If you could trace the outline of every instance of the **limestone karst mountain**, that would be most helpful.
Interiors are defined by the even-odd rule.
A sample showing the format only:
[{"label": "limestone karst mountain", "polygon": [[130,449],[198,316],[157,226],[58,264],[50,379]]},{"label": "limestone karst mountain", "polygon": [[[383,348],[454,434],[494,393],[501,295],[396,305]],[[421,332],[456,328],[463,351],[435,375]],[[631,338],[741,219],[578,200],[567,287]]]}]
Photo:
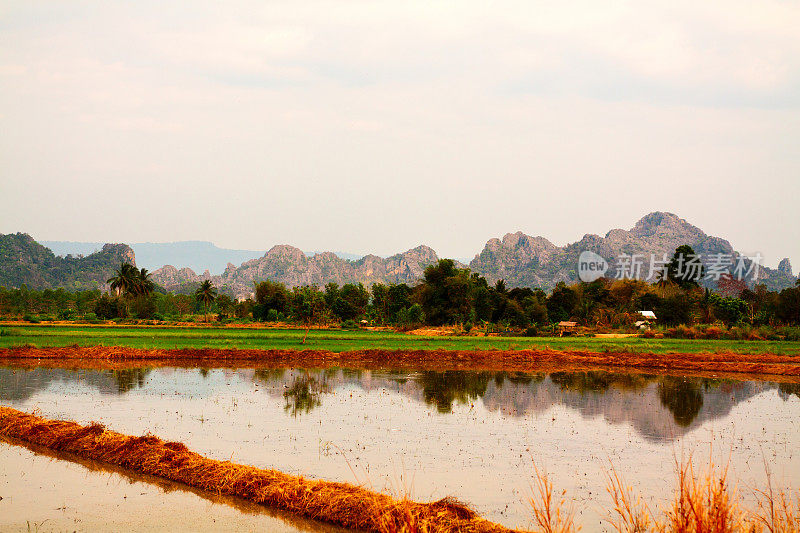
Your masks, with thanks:
[{"label": "limestone karst mountain", "polygon": [[[469,264],[470,269],[483,275],[492,283],[503,278],[508,287],[540,287],[548,290],[560,281],[570,283],[578,280],[577,270],[578,258],[582,251],[592,251],[607,259],[612,266],[607,275],[616,276],[614,260],[622,254],[638,254],[647,258],[652,254],[658,257],[670,256],[679,245],[688,244],[705,259],[716,253],[735,256],[735,250],[727,240],[705,234],[702,230],[671,213],[655,212],[644,216],[631,230],[611,229],[605,236],[585,235],[580,241],[560,247],[541,236],[534,237],[520,232],[507,234],[501,239],[491,239]],[[353,282],[414,283],[421,278],[425,267],[437,261],[438,255],[429,247],[421,246],[385,259],[370,254],[356,261],[349,261],[329,252],[308,256],[298,249],[287,245],[278,245],[269,250],[263,257],[246,262],[237,267],[231,263],[221,276],[211,276],[208,272],[199,275],[189,269],[166,266],[154,272],[154,281],[171,290],[187,283],[196,283],[210,278],[215,284],[240,297],[249,295],[253,290],[253,282],[268,279],[281,282],[290,287],[305,284],[323,285],[329,282],[344,283]],[[777,270],[761,267],[757,279],[773,290],[792,286],[796,281],[785,259]],[[643,278],[649,274],[645,269]]]},{"label": "limestone karst mountain", "polygon": [[419,246],[408,251],[385,258],[370,254],[354,261],[344,259],[331,252],[318,253],[309,257],[299,249],[288,245],[277,245],[270,249],[263,257],[242,263],[239,267],[229,264],[224,273],[214,277],[207,271],[199,275],[186,268],[181,269],[168,265],[154,272],[153,277],[155,282],[169,289],[177,288],[187,283],[196,283],[209,278],[214,284],[240,297],[245,297],[252,293],[255,282],[268,279],[281,282],[290,287],[307,284],[322,286],[330,282],[343,283],[414,283],[422,277],[425,267],[439,260],[436,253],[428,246]]},{"label": "limestone karst mountain", "polygon": [[[584,251],[591,251],[603,257],[611,267],[605,274],[611,278],[618,274],[617,257],[636,254],[646,259],[640,277],[648,277],[649,258],[670,256],[678,246],[688,244],[707,261],[714,253],[737,257],[734,247],[726,239],[708,235],[697,227],[671,213],[655,212],[642,217],[630,230],[612,229],[603,236],[588,234],[578,241],[560,247],[541,236],[531,236],[521,232],[507,234],[501,239],[491,238],[468,265],[471,270],[485,276],[491,283],[504,278],[507,287],[538,287],[548,290],[561,281],[569,283],[577,281],[578,256]],[[439,257],[433,249],[423,245],[386,258],[370,255],[353,260],[331,252],[307,254],[295,247],[283,244],[274,246],[262,256],[246,261],[237,266],[230,261],[222,274],[197,273],[185,264],[167,265],[153,271],[153,281],[168,290],[187,291],[201,281],[209,279],[222,290],[239,298],[251,296],[255,282],[270,279],[291,287],[306,284],[323,286],[327,283],[415,283],[422,278],[425,267],[438,261]],[[126,245],[106,245],[98,252],[85,257],[58,257],[25,234],[0,235],[0,284],[15,286],[25,283],[32,288],[76,288],[100,285],[123,260],[134,261],[133,251]],[[758,268],[757,280],[773,291],[795,285],[796,279],[788,259],[783,259],[777,269]]]},{"label": "limestone karst mountain", "polygon": [[125,244],[106,244],[98,251],[86,256],[69,256],[63,257],[55,256],[51,250],[39,244],[29,234],[0,234],[0,286],[10,287],[21,287],[24,283],[29,289],[64,288],[70,290],[78,290],[102,288],[106,285],[106,281],[123,262],[135,263],[135,256],[133,250]]},{"label": "limestone karst mountain", "polygon": [[[631,256],[636,254],[644,258],[642,277],[647,279],[651,255],[660,258],[671,256],[678,246],[688,244],[706,261],[714,254],[735,255],[735,250],[727,240],[705,234],[702,230],[673,214],[662,212],[655,212],[642,217],[631,230],[615,229],[608,231],[604,237],[592,234],[585,235],[580,241],[561,247],[556,246],[543,237],[531,237],[520,232],[506,235],[501,239],[491,239],[480,253],[470,263],[470,268],[485,275],[490,282],[503,278],[508,286],[525,286],[550,288],[560,281],[570,283],[578,280],[577,269],[579,255],[584,251],[591,251],[605,258],[611,266],[606,275],[613,278],[619,273],[615,261],[621,255]],[[769,289],[781,289],[792,285],[795,280],[787,259],[783,260],[778,270],[761,267],[756,281],[765,283]]]}]

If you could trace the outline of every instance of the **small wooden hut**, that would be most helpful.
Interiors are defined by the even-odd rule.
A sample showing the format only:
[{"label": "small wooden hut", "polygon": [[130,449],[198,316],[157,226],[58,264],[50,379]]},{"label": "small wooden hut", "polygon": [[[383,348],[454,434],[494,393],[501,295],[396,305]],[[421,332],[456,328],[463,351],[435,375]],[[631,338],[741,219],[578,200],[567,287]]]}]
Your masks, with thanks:
[{"label": "small wooden hut", "polygon": [[562,321],[558,323],[559,337],[566,335],[569,335],[575,332],[577,328],[577,322],[571,321]]}]

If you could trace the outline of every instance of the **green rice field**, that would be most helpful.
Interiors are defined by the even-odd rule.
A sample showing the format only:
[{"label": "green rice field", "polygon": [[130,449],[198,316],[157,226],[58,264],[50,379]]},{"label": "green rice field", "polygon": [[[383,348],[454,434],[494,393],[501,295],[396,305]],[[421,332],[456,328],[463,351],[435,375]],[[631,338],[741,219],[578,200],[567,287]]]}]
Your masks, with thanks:
[{"label": "green rice field", "polygon": [[334,352],[367,349],[410,350],[416,349],[479,350],[496,349],[500,350],[549,348],[559,350],[626,351],[665,353],[721,352],[795,354],[800,355],[800,341],[753,341],[625,338],[564,337],[416,336],[395,332],[359,330],[354,331],[323,329],[309,331],[306,343],[300,344],[306,331],[299,329],[212,327],[94,326],[76,325],[12,325],[0,327],[0,348],[30,344],[38,347],[75,345],[88,346],[124,346],[138,348],[205,348],[274,349],[306,349],[329,350]]}]

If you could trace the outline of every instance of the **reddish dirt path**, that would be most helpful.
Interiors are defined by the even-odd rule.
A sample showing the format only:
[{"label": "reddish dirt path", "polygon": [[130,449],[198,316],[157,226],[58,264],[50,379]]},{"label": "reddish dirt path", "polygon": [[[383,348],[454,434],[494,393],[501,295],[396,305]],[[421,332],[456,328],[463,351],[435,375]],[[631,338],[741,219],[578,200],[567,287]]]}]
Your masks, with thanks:
[{"label": "reddish dirt path", "polygon": [[305,350],[177,349],[142,349],[123,347],[26,347],[0,348],[0,359],[22,366],[35,366],[46,361],[49,366],[58,361],[75,366],[94,365],[106,367],[135,362],[152,366],[240,366],[277,367],[297,366],[328,367],[387,368],[425,370],[477,370],[523,372],[539,372],[557,369],[628,371],[648,373],[695,374],[710,375],[714,377],[739,376],[781,377],[790,381],[800,380],[800,356],[764,354],[710,353],[675,354],[541,350],[480,351],[414,350],[363,350],[344,352]]}]

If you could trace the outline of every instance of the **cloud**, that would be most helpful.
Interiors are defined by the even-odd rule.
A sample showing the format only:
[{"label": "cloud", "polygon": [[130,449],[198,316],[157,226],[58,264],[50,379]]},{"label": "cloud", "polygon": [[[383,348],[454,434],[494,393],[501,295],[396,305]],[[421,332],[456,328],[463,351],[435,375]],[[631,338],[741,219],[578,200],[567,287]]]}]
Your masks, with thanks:
[{"label": "cloud", "polygon": [[[756,222],[736,220],[735,236],[721,226],[716,231],[747,248],[792,256],[800,264],[800,247],[786,251],[786,242],[800,242],[793,217],[800,161],[793,141],[800,136],[800,3],[775,1],[677,2],[511,1],[245,1],[233,3],[141,0],[137,2],[4,3],[0,20],[0,127],[11,134],[0,136],[1,175],[10,208],[0,221],[9,230],[30,230],[51,238],[145,241],[201,238],[232,247],[255,248],[286,241],[308,249],[330,248],[391,253],[426,241],[447,255],[470,256],[489,237],[519,229],[565,242],[612,227],[627,227],[648,210],[672,210],[702,227],[718,225],[734,211],[748,211],[755,201],[772,215]],[[44,183],[47,192],[32,198],[29,183]],[[105,235],[92,234],[92,219],[105,221]],[[36,213],[58,213],[55,225]],[[136,183],[131,201],[117,200]]]}]

